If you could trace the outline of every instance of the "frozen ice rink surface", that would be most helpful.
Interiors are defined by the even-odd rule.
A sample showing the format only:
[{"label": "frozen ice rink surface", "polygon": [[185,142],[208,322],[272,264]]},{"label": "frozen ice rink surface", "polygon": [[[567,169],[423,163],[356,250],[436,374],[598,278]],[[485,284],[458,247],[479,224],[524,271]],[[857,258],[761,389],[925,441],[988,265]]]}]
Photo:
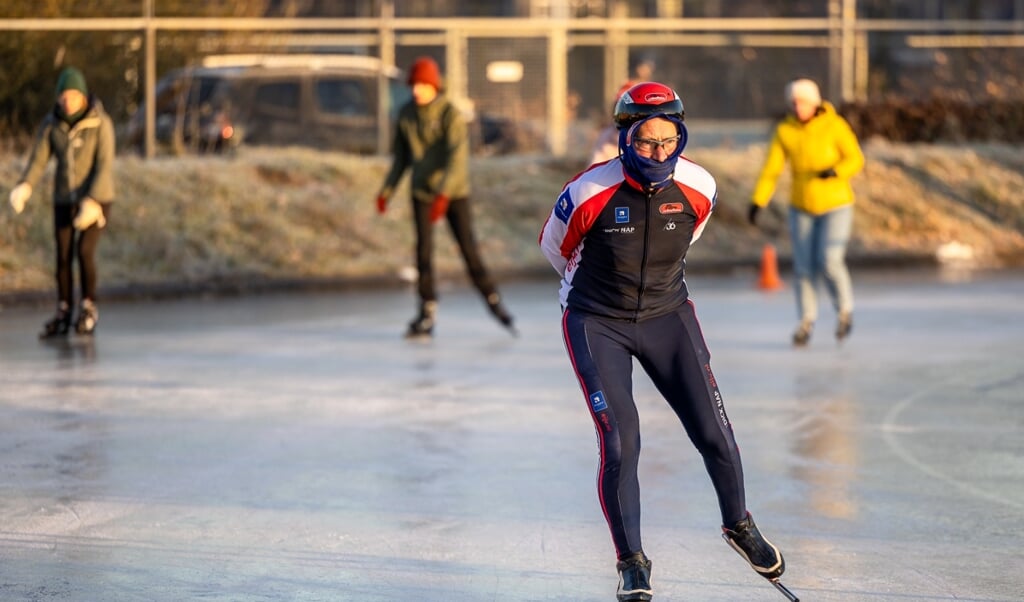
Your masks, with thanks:
[{"label": "frozen ice rink surface", "polygon": [[[597,446],[590,418],[561,343],[556,278],[546,282],[508,283],[503,292],[522,333],[514,339],[492,321],[474,292],[455,286],[444,291],[436,338],[412,344],[399,337],[415,306],[411,290],[104,304],[96,340],[41,343],[34,337],[49,311],[21,306],[0,310],[0,600],[132,601],[137,600],[610,601],[617,585],[611,542],[596,497]],[[749,507],[766,535],[783,549],[788,563],[784,582],[805,601],[1020,601],[1024,594],[1024,273],[954,275],[915,273],[854,273],[858,304],[852,340],[839,347],[832,338],[833,317],[826,306],[809,349],[794,350],[787,342],[795,321],[791,291],[764,294],[753,287],[755,275],[688,278],[716,372],[744,457]],[[635,377],[644,444],[640,468],[645,549],[654,562],[655,601],[784,600],[722,541],[710,481],[680,426],[638,367]]]}]

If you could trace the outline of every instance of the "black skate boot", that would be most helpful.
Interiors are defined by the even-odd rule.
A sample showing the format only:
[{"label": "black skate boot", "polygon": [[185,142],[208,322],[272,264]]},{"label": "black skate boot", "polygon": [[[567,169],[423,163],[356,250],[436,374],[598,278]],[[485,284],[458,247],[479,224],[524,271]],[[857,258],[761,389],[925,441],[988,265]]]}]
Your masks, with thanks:
[{"label": "black skate boot", "polygon": [[94,333],[98,320],[99,313],[95,303],[89,299],[83,299],[75,326],[76,332],[81,335],[90,335]]},{"label": "black skate boot", "polygon": [[410,322],[405,337],[410,339],[415,338],[431,338],[437,309],[437,301],[426,301],[421,304],[419,315],[414,320]]},{"label": "black skate boot", "polygon": [[518,332],[514,326],[513,322],[513,318],[501,302],[500,295],[496,292],[487,295],[486,301],[489,309],[493,316],[506,328],[515,336],[518,336]]},{"label": "black skate boot", "polygon": [[70,309],[67,303],[60,302],[55,316],[44,324],[43,330],[39,334],[40,339],[52,338],[67,335],[70,327],[71,319]]},{"label": "black skate boot", "polygon": [[616,567],[619,573],[620,579],[616,599],[620,602],[644,602],[652,600],[653,592],[650,582],[651,569],[652,563],[641,551],[618,561]]},{"label": "black skate boot", "polygon": [[807,321],[802,321],[793,335],[792,338],[793,345],[799,347],[806,346],[810,340],[813,330],[813,322]]},{"label": "black skate boot", "polygon": [[758,574],[773,582],[779,578],[785,571],[785,562],[779,549],[763,537],[756,526],[748,511],[747,517],[729,528],[723,527],[723,537],[750,565]]},{"label": "black skate boot", "polygon": [[841,312],[838,317],[836,332],[835,334],[837,341],[841,342],[850,335],[852,328],[852,313],[848,312]]}]

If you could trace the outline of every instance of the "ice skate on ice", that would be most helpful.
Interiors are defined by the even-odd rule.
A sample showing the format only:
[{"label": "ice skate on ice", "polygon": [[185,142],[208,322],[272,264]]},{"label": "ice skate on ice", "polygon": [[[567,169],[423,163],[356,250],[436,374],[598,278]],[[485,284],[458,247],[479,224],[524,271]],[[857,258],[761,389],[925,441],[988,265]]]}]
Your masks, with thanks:
[{"label": "ice skate on ice", "polygon": [[52,338],[66,335],[69,331],[71,320],[70,308],[66,302],[60,302],[55,316],[44,324],[43,329],[39,334],[40,339]]},{"label": "ice skate on ice", "polygon": [[501,302],[500,295],[495,292],[487,296],[486,300],[490,311],[495,318],[516,337],[518,333],[514,325],[512,316]]},{"label": "ice skate on ice", "polygon": [[652,600],[653,592],[650,582],[651,562],[641,551],[619,561],[616,566],[620,577],[617,593],[617,601],[622,602],[644,602]]},{"label": "ice skate on ice", "polygon": [[839,314],[837,324],[835,335],[838,342],[841,342],[851,334],[852,328],[852,314],[849,312],[843,312]]},{"label": "ice skate on ice", "polygon": [[431,338],[437,310],[437,301],[426,301],[421,304],[418,316],[411,321],[406,332],[405,337],[409,339],[424,338]]},{"label": "ice skate on ice", "polygon": [[90,335],[94,333],[98,321],[99,313],[96,305],[91,299],[84,299],[81,304],[79,313],[75,327],[76,333],[83,335]]},{"label": "ice skate on ice", "polygon": [[802,321],[798,326],[792,337],[792,342],[794,346],[801,347],[807,345],[811,337],[813,330],[813,322],[806,321]]},{"label": "ice skate on ice", "polygon": [[799,599],[778,580],[785,571],[785,562],[781,553],[776,546],[763,537],[748,511],[747,516],[730,527],[723,527],[723,539],[746,560],[757,573],[767,579],[792,602],[799,602]]}]

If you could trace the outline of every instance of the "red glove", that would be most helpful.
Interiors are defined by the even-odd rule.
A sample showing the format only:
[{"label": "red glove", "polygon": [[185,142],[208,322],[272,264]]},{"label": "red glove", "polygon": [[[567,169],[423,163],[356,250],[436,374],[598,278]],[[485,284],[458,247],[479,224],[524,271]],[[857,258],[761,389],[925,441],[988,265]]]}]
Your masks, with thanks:
[{"label": "red glove", "polygon": [[377,206],[377,210],[379,214],[385,214],[387,207],[387,203],[388,201],[386,197],[382,195],[379,195],[376,200]]},{"label": "red glove", "polygon": [[449,198],[443,194],[437,194],[434,198],[430,215],[431,222],[436,222],[446,215],[449,203]]}]

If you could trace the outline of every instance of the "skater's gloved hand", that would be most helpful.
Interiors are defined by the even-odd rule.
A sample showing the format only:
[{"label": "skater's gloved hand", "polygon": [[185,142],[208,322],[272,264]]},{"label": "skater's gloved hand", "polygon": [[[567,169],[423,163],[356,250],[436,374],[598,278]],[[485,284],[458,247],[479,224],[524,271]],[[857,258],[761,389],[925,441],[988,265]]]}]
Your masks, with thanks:
[{"label": "skater's gloved hand", "polygon": [[98,228],[103,228],[106,222],[101,205],[91,197],[87,197],[81,201],[77,215],[73,221],[74,228],[78,230],[85,230],[95,224]]},{"label": "skater's gloved hand", "polygon": [[376,201],[377,209],[378,213],[382,215],[386,213],[388,200],[386,196],[382,195],[378,195]]},{"label": "skater's gloved hand", "polygon": [[16,214],[20,214],[24,209],[26,202],[30,198],[32,191],[32,187],[28,182],[23,182],[10,191],[9,201],[15,213]]},{"label": "skater's gloved hand", "polygon": [[818,178],[825,179],[837,177],[837,174],[834,168],[828,168],[828,169],[820,171],[817,175]]},{"label": "skater's gloved hand", "polygon": [[751,203],[748,209],[748,220],[750,224],[756,226],[757,216],[762,207],[754,203]]},{"label": "skater's gloved hand", "polygon": [[446,215],[449,203],[449,198],[443,194],[437,194],[434,198],[431,208],[430,218],[431,222],[436,222]]}]

